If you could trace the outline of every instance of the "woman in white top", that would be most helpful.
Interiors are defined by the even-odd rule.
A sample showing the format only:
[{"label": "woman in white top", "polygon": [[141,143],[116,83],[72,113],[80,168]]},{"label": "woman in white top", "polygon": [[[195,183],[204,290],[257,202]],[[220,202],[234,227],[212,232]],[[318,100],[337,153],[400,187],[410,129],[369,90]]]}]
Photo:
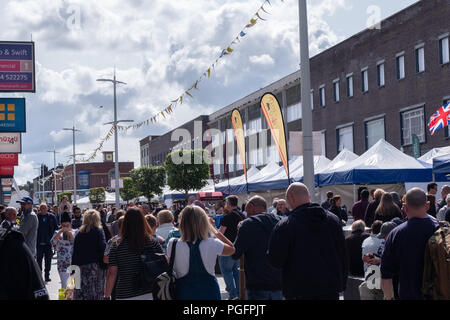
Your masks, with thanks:
[{"label": "woman in white top", "polygon": [[[215,266],[218,256],[231,256],[235,251],[233,244],[222,234],[217,230],[203,209],[197,206],[187,206],[180,214],[180,222],[179,226],[181,238],[176,244],[176,248],[174,264],[174,270],[177,278],[176,295],[176,300],[221,300],[220,289],[215,274]],[[171,239],[168,245],[168,250],[169,258],[172,253],[172,246],[175,239]]]}]

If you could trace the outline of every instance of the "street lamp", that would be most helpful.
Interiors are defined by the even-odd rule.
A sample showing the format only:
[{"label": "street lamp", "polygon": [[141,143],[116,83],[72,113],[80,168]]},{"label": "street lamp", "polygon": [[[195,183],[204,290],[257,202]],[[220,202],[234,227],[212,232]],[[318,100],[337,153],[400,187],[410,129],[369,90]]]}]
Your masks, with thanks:
[{"label": "street lamp", "polygon": [[84,153],[78,153],[80,154],[75,154],[67,156],[70,158],[73,158],[74,164],[74,180],[73,178],[74,186],[74,205],[76,205],[76,190],[77,192],[76,185],[76,172],[75,170],[76,156],[83,156],[86,154]]},{"label": "street lamp", "polygon": [[117,121],[117,97],[116,90],[117,84],[121,84],[126,85],[126,83],[116,80],[116,72],[114,68],[114,75],[113,79],[97,79],[97,81],[102,82],[109,82],[113,83],[114,103],[114,121],[106,124],[114,124],[115,138],[115,199],[116,197],[115,203],[117,210],[120,208],[120,198],[119,181],[120,175],[119,171],[118,148],[118,135],[117,124],[121,122],[134,122],[131,120],[125,120]]},{"label": "street lamp", "polygon": [[56,153],[58,153],[60,152],[57,152],[55,146],[53,151],[46,151],[54,154],[54,165],[53,174],[54,186],[53,201],[53,205],[57,204],[56,203],[56,199],[57,197],[56,193],[57,189],[56,178]]},{"label": "street lamp", "polygon": [[77,194],[76,185],[76,165],[75,142],[75,132],[81,132],[81,130],[76,130],[74,125],[73,128],[63,128],[63,130],[68,131],[72,131],[73,133],[73,182],[74,190],[73,188],[74,194],[74,204],[76,204],[76,192]]},{"label": "street lamp", "polygon": [[304,182],[310,191],[311,197],[311,201],[315,203],[315,188],[314,169],[313,146],[312,121],[312,114],[310,94],[311,94],[310,67],[308,30],[307,11],[307,5],[306,0],[299,0],[299,23],[300,45],[300,70],[301,74],[300,78],[301,82],[302,121],[303,141],[303,153],[304,175]]}]

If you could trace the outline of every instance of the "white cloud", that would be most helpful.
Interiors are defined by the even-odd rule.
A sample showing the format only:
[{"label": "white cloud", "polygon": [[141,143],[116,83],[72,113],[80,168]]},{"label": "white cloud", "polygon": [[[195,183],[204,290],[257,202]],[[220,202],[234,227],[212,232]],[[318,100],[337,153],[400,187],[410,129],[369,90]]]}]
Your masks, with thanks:
[{"label": "white cloud", "polygon": [[[31,180],[36,172],[31,169],[35,163],[45,162],[52,168],[53,156],[45,152],[55,146],[59,152],[57,161],[66,163],[67,155],[72,154],[72,137],[70,132],[62,132],[61,128],[75,126],[83,132],[77,133],[77,152],[91,153],[110,128],[102,124],[113,120],[112,84],[96,82],[98,78],[113,77],[113,65],[117,64],[117,77],[128,84],[118,88],[119,119],[142,121],[169,105],[170,101],[180,96],[218,57],[222,49],[231,42],[261,4],[260,0],[240,1],[200,0],[196,1],[178,0],[174,3],[166,0],[142,1],[44,0],[38,2],[34,0],[3,0],[6,10],[0,10],[0,19],[4,27],[0,29],[0,38],[10,40],[28,39],[31,31],[36,45],[37,69],[37,94],[26,94],[27,104],[28,132],[23,135],[23,154],[16,179]],[[120,135],[120,161],[131,160],[139,165],[139,139],[151,134],[161,134],[202,114],[208,114],[231,103],[279,78],[297,70],[299,59],[297,1],[290,0],[285,2],[273,1],[271,6],[265,5],[270,15],[263,14],[267,21],[260,21],[249,30],[245,38],[234,46],[235,51],[221,60],[213,72],[210,79],[200,83],[198,91],[193,91],[194,99],[186,97],[184,103],[174,109],[175,113],[160,123]],[[315,54],[339,41],[340,37],[332,31],[323,18],[348,5],[346,0],[324,0],[309,2],[311,53]],[[71,14],[68,10],[70,4],[80,7],[80,30],[68,30],[66,23]],[[113,138],[105,144],[104,150],[113,150]]]},{"label": "white cloud", "polygon": [[257,65],[270,66],[274,64],[275,62],[271,56],[267,54],[262,54],[264,55],[256,56],[250,56],[249,59],[250,62]]}]

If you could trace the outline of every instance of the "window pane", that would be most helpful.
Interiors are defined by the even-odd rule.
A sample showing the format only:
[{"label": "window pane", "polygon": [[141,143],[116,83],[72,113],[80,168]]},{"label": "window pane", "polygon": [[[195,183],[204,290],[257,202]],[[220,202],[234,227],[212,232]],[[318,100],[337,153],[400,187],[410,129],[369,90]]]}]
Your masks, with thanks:
[{"label": "window pane", "polygon": [[416,50],[416,62],[417,66],[416,71],[419,72],[423,72],[425,69],[424,51],[424,48],[420,48]]},{"label": "window pane", "polygon": [[398,68],[398,79],[402,79],[405,78],[405,65],[404,56],[399,56],[397,60]]},{"label": "window pane", "polygon": [[444,64],[450,62],[449,51],[449,38],[445,38],[441,40],[440,41],[440,45],[441,51],[440,56],[441,54],[441,63]]},{"label": "window pane", "polygon": [[343,150],[345,148],[353,152],[353,126],[349,126],[351,127],[342,128],[338,130],[339,138],[339,152]]},{"label": "window pane", "polygon": [[368,71],[366,70],[362,72],[362,90],[363,92],[367,92],[368,90]]},{"label": "window pane", "polygon": [[378,76],[379,86],[384,86],[385,84],[385,76],[384,63],[378,66]]},{"label": "window pane", "polygon": [[353,76],[351,76],[347,78],[347,91],[348,97],[353,97]]},{"label": "window pane", "polygon": [[319,89],[320,99],[320,105],[321,107],[325,106],[325,88],[321,88]]},{"label": "window pane", "polygon": [[287,121],[290,122],[300,119],[301,119],[302,115],[302,106],[300,102],[299,104],[288,106],[287,111]]},{"label": "window pane", "polygon": [[334,100],[335,102],[339,102],[340,99],[339,94],[339,82],[335,82],[334,85]]},{"label": "window pane", "polygon": [[385,134],[384,119],[376,119],[378,120],[371,121],[366,123],[367,147],[367,149],[371,148],[374,145],[381,139],[385,139]]},{"label": "window pane", "polygon": [[403,134],[403,141],[404,145],[408,145],[412,143],[412,135],[415,134],[417,135],[421,143],[425,142],[425,130],[424,117],[424,113],[423,109],[417,109],[415,110],[409,111],[402,114],[403,120],[402,122],[403,126],[402,130]]}]

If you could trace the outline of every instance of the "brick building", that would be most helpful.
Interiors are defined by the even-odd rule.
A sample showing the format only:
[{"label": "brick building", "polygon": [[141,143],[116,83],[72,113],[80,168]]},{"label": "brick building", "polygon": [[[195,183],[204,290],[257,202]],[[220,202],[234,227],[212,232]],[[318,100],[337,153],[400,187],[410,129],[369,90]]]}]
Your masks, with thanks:
[{"label": "brick building", "polygon": [[[111,182],[115,176],[115,167],[113,159],[113,152],[103,152],[104,157],[103,162],[81,163],[76,163],[77,181],[77,194],[79,198],[87,196],[90,188],[104,187],[107,192],[111,192],[115,189]],[[62,176],[58,176],[56,182],[56,187],[57,193],[64,192],[73,192],[73,166],[68,164]],[[35,193],[40,195],[41,199],[45,191],[45,196],[49,201],[51,203],[54,188],[54,184],[52,175],[53,171],[51,169],[46,176],[49,178],[45,185],[45,189],[41,187],[41,193],[39,191],[37,182],[39,177],[33,179]],[[130,176],[130,171],[134,169],[134,162],[119,162],[119,168],[120,176],[121,178]]]},{"label": "brick building", "polygon": [[[149,166],[147,165],[159,166],[163,165],[167,156],[174,148],[183,147],[188,149],[193,148],[201,148],[205,147],[205,143],[199,144],[203,139],[202,138],[203,133],[206,129],[206,125],[208,121],[208,116],[202,115],[184,124],[179,127],[168,132],[160,136],[149,136],[141,140],[140,141],[140,152],[141,166]],[[183,129],[189,131],[189,141],[182,141],[180,136],[176,136],[172,137],[174,130]]]},{"label": "brick building", "polygon": [[[324,51],[311,58],[311,97],[313,111],[314,153],[333,159],[344,147],[360,155],[381,139],[385,139],[394,146],[413,156],[412,136],[416,135],[420,142],[421,155],[434,148],[450,145],[450,129],[446,128],[431,136],[427,127],[428,120],[450,97],[450,52],[449,48],[450,26],[450,0],[422,0],[382,21],[380,29],[367,29]],[[234,108],[240,109],[246,134],[246,155],[248,167],[255,166],[260,168],[270,161],[281,161],[260,107],[260,98],[267,92],[273,92],[279,101],[284,117],[290,157],[301,155],[302,114],[300,96],[300,72],[297,71],[209,115],[208,126],[219,130],[221,134],[213,138],[213,147],[220,148],[228,141],[227,152],[234,150],[225,157],[229,167],[230,177],[242,175],[243,171],[236,144],[230,143],[234,138],[231,122],[231,114]],[[155,155],[161,150],[173,148],[168,139],[159,137],[150,142]],[[218,159],[214,166],[214,176],[224,178],[224,160]]]}]

